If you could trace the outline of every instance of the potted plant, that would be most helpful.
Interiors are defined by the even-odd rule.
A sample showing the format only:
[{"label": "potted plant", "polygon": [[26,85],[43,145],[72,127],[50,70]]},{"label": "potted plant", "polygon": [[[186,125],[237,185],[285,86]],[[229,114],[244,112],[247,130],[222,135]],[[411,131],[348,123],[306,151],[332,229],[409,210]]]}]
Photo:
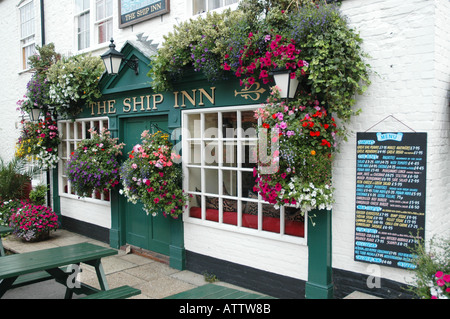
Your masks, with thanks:
[{"label": "potted plant", "polygon": [[141,136],[143,142],[134,146],[132,150],[128,153],[128,158],[123,164],[121,168],[121,175],[123,187],[120,193],[127,197],[130,202],[135,203],[139,200],[143,203],[146,213],[155,216],[160,212],[165,216],[170,216],[176,219],[182,212],[188,198],[180,186],[181,182],[181,168],[174,162],[179,159],[179,155],[172,151],[172,144],[168,139],[168,135],[159,131],[153,134],[148,131],[144,131]]},{"label": "potted plant", "polygon": [[25,203],[25,204],[12,213],[10,219],[10,227],[13,228],[13,234],[27,242],[44,240],[49,238],[50,232],[56,230],[58,227],[58,217],[51,208],[40,205],[35,205],[31,203]]},{"label": "potted plant", "polygon": [[117,157],[122,154],[121,151],[124,145],[123,143],[118,144],[118,138],[110,138],[110,132],[106,129],[102,129],[100,133],[96,132],[94,129],[90,129],[91,138],[82,140],[77,144],[77,148],[72,152],[67,164],[67,172],[68,180],[71,182],[72,188],[79,196],[91,196],[96,189],[101,192],[111,189],[119,183],[119,170],[120,166]]},{"label": "potted plant", "polygon": [[0,201],[7,201],[13,199],[27,199],[32,188],[31,183],[31,178],[38,170],[34,167],[28,168],[25,160],[15,157],[8,162],[6,162],[2,159],[0,159]]},{"label": "potted plant", "polygon": [[47,76],[49,84],[49,98],[52,104],[55,105],[56,112],[63,117],[70,118],[75,116],[80,113],[85,103],[88,103],[101,96],[100,90],[98,87],[98,81],[104,70],[104,65],[100,57],[93,57],[89,55],[79,55],[74,57],[63,58],[54,64],[48,69]]},{"label": "potted plant", "polygon": [[412,258],[410,263],[415,267],[412,268],[413,278],[408,290],[421,299],[450,299],[450,241],[448,237],[439,237],[435,236],[426,243],[422,238],[416,238],[417,242],[410,250]]}]

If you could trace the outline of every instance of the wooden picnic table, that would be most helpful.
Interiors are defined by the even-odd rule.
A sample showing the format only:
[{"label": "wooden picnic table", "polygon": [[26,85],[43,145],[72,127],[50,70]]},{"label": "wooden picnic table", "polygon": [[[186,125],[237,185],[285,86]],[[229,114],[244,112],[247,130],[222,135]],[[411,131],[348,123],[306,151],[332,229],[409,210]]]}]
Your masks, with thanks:
[{"label": "wooden picnic table", "polygon": [[0,258],[0,298],[11,288],[18,277],[29,274],[44,271],[51,275],[57,282],[67,286],[65,298],[71,298],[73,293],[89,295],[101,291],[82,283],[74,286],[72,278],[74,273],[65,271],[60,267],[71,265],[79,265],[83,263],[93,266],[95,268],[100,287],[103,291],[109,289],[101,262],[102,258],[117,254],[117,250],[88,243],[81,243],[72,245],[53,248],[5,256]]},{"label": "wooden picnic table", "polygon": [[[3,226],[0,225],[0,235],[3,234],[12,232],[13,230],[12,228]],[[3,247],[1,235],[0,238],[0,257],[5,256],[5,252]]]}]

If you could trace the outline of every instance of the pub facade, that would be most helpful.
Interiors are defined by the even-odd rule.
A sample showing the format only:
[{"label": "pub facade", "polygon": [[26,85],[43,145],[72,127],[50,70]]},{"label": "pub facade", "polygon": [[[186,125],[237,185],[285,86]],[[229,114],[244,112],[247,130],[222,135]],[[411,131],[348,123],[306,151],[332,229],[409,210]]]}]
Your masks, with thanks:
[{"label": "pub facade", "polygon": [[[371,65],[376,74],[371,76],[372,84],[364,94],[354,98],[362,113],[349,122],[351,133],[333,162],[333,181],[335,201],[331,210],[316,210],[303,215],[295,207],[275,206],[263,201],[254,188],[254,170],[259,140],[255,127],[260,124],[254,114],[270,97],[271,86],[258,81],[245,88],[234,78],[212,82],[192,69],[172,83],[172,90],[154,91],[147,74],[164,36],[179,19],[186,20],[203,11],[217,10],[200,1],[164,1],[134,4],[130,1],[69,1],[66,7],[47,2],[29,1],[2,1],[0,11],[12,10],[19,15],[27,5],[33,5],[35,26],[40,26],[37,12],[45,12],[45,29],[36,27],[33,36],[37,46],[52,42],[64,51],[100,55],[108,49],[109,38],[113,37],[118,51],[138,65],[138,72],[123,63],[116,75],[103,74],[98,82],[102,96],[84,107],[75,118],[58,120],[61,137],[58,166],[50,174],[52,208],[61,215],[62,227],[108,243],[113,248],[131,247],[131,251],[166,262],[173,268],[212,273],[222,280],[281,298],[342,298],[356,290],[385,298],[409,298],[404,289],[414,275],[405,259],[408,254],[405,243],[412,239],[411,232],[419,230],[425,239],[449,234],[448,166],[450,115],[448,90],[450,67],[445,27],[450,11],[450,6],[442,2],[416,1],[407,8],[398,0],[372,1],[342,1],[341,10],[360,33]],[[103,129],[125,144],[121,160],[125,161],[130,151],[140,142],[142,132],[166,132],[181,158],[182,186],[189,198],[182,215],[177,218],[147,214],[140,203],[131,203],[120,191],[120,185],[110,191],[96,192],[90,197],[79,197],[73,189],[67,175],[67,164],[78,142],[90,136],[89,129]],[[26,88],[27,72],[14,70],[14,95]],[[106,14],[103,19],[87,22],[87,33],[76,32],[88,14],[92,17],[101,11]],[[14,148],[13,137],[8,136],[2,149]],[[62,36],[59,29],[74,35],[70,41]],[[430,41],[429,33],[434,33],[432,45],[423,46]]]}]

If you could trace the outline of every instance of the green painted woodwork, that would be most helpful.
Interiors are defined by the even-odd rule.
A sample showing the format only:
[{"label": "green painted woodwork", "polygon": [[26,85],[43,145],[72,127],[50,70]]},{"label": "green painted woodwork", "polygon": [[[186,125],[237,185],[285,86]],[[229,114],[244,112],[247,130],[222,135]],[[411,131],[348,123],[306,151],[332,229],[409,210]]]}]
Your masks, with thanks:
[{"label": "green painted woodwork", "polygon": [[[116,250],[88,243],[78,244],[41,250],[30,252],[5,256],[0,258],[0,298],[9,289],[11,288],[18,277],[42,271],[48,272],[57,282],[66,285],[70,273],[59,267],[75,264],[78,265],[82,262],[91,265],[95,268],[101,289],[108,290],[107,280],[101,264],[101,258],[107,257],[117,254]],[[73,292],[78,293],[91,293],[98,290],[83,284],[81,288],[67,289],[66,294],[66,298],[71,297]]]},{"label": "green painted woodwork", "polygon": [[[160,213],[155,216],[146,214],[141,203],[134,204],[128,201],[124,196],[119,199],[119,214],[123,215],[121,229],[125,231],[125,243],[169,256],[174,268],[182,269],[184,266],[184,244],[183,240],[182,223],[169,217],[165,217]],[[126,144],[123,152],[125,156],[132,149],[134,145],[141,142],[141,133],[145,130],[152,132],[157,132],[158,128],[165,132],[169,132],[167,115],[157,115],[159,116],[132,117],[122,119],[121,128],[120,140]]]},{"label": "green painted woodwork", "polygon": [[213,284],[208,284],[180,293],[164,298],[165,299],[275,299],[275,298],[268,296],[240,290],[235,289]]},{"label": "green painted woodwork", "polygon": [[[13,229],[9,227],[1,226],[0,224],[0,235],[9,233],[13,231]],[[2,242],[2,238],[0,236],[0,257],[5,255],[5,253]]]},{"label": "green painted woodwork", "polygon": [[116,288],[97,292],[86,296],[79,299],[123,299],[127,298],[141,294],[141,291],[138,289],[125,285],[126,286],[121,286]]},{"label": "green painted woodwork", "polygon": [[332,223],[332,215],[331,211],[323,210],[315,210],[309,213],[308,224],[308,280],[305,289],[305,294],[307,299],[333,299],[332,269],[332,243],[331,239]]},{"label": "green painted woodwork", "polygon": [[111,256],[117,254],[116,250],[88,243],[77,244],[24,253],[5,256],[0,259],[0,279],[16,276],[57,267],[100,259],[104,257]]}]

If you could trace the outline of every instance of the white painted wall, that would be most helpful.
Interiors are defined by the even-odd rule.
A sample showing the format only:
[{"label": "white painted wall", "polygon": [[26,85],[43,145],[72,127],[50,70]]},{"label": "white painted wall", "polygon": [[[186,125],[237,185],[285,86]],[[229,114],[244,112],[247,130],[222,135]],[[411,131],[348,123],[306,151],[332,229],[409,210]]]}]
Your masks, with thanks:
[{"label": "white painted wall", "polygon": [[[400,121],[390,118],[375,126],[371,131],[395,131],[412,132],[409,127],[418,132],[428,132],[427,182],[425,238],[429,239],[435,234],[450,234],[449,215],[449,156],[450,146],[449,140],[450,122],[449,93],[450,85],[450,57],[448,25],[450,25],[450,2],[446,0],[427,1],[375,0],[363,1],[349,0],[343,2],[342,10],[348,17],[351,24],[359,30],[364,42],[365,51],[372,57],[369,61],[376,73],[371,78],[372,84],[363,96],[358,97],[356,107],[362,109],[362,114],[352,120],[351,128],[354,132],[343,145],[334,164],[333,175],[334,179],[336,203],[333,210],[333,267],[361,273],[374,274],[367,264],[353,261],[356,175],[356,132],[364,132],[390,114]],[[411,272],[388,267],[380,267],[379,276],[401,282],[408,282]]]}]

